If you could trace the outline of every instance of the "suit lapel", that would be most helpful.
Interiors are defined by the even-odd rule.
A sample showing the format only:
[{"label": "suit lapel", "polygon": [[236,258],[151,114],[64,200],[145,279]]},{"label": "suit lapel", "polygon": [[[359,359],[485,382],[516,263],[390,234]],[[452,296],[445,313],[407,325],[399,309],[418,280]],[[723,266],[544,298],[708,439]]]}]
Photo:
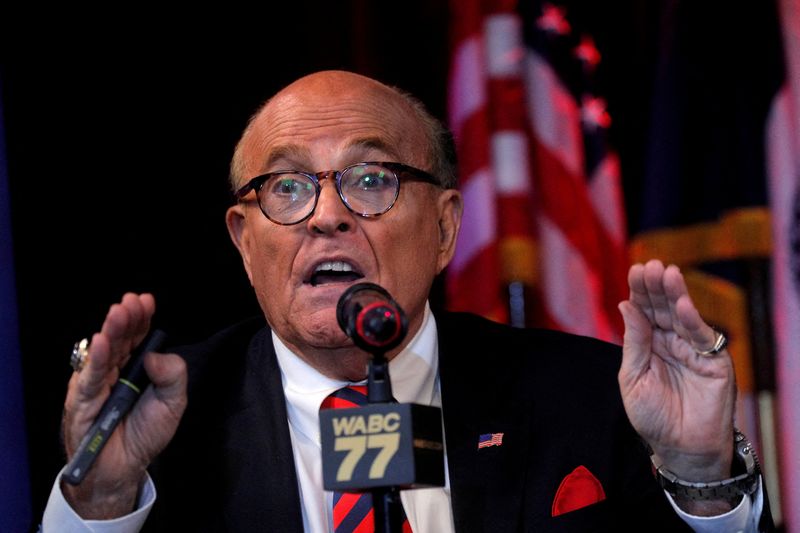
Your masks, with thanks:
[{"label": "suit lapel", "polygon": [[302,519],[298,487],[281,378],[269,329],[264,329],[254,337],[248,349],[246,371],[242,378],[241,402],[229,418],[226,454],[229,493],[225,495],[226,523],[230,531],[302,531]]},{"label": "suit lapel", "polygon": [[[509,381],[503,378],[514,369],[501,358],[498,365],[489,363],[498,359],[497,348],[479,332],[458,325],[457,317],[445,314],[437,317],[439,340],[439,360],[444,422],[452,501],[457,530],[511,531],[520,529],[521,503],[524,492],[524,476],[529,437],[525,420],[530,410],[504,386]],[[502,445],[478,448],[479,435],[502,433]],[[490,517],[491,523],[483,522]]]}]

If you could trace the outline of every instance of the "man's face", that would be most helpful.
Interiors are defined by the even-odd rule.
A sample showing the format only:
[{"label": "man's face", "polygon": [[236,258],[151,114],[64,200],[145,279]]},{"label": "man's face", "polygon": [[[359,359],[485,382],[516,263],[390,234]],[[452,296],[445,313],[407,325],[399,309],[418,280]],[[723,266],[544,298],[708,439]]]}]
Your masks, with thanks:
[{"label": "man's face", "polygon": [[[347,287],[362,281],[375,282],[388,290],[409,315],[409,338],[419,328],[432,281],[452,257],[462,204],[457,191],[401,179],[400,194],[393,208],[377,218],[365,218],[350,212],[339,199],[333,179],[324,179],[317,207],[310,217],[297,225],[281,226],[265,218],[254,200],[232,207],[228,214],[228,227],[241,253],[249,277],[268,322],[283,341],[300,354],[352,347],[350,342],[340,330],[335,317],[336,302]],[[354,74],[327,72],[303,78],[280,93],[264,108],[244,142],[245,180],[266,172],[289,169],[314,173],[323,170],[339,170],[351,164],[366,161],[394,161],[431,171],[426,133],[406,102],[386,87]],[[343,267],[352,274],[329,272]]]}]

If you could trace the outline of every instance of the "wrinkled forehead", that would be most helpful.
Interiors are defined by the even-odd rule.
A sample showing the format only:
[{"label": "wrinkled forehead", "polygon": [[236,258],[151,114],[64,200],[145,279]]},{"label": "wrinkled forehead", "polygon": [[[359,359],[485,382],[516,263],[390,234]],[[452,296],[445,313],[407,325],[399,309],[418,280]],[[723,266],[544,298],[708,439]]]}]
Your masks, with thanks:
[{"label": "wrinkled forehead", "polygon": [[364,157],[388,159],[428,169],[430,160],[430,147],[427,132],[416,111],[408,101],[394,90],[370,79],[354,75],[341,76],[331,75],[304,78],[286,88],[271,99],[254,120],[243,138],[246,172],[251,175],[270,170],[269,166],[284,162],[312,165],[321,161],[350,164]]}]

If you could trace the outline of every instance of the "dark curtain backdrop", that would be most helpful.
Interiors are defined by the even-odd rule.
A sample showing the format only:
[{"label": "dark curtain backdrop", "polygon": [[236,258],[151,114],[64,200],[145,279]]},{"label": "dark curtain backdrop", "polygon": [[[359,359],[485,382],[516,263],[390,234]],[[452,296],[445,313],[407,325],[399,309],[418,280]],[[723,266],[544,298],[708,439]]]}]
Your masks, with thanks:
[{"label": "dark curtain backdrop", "polygon": [[[259,312],[237,254],[228,239],[223,216],[232,199],[227,183],[228,164],[234,145],[249,116],[263,100],[299,76],[321,69],[351,69],[403,87],[420,97],[441,118],[445,114],[447,58],[447,2],[423,0],[397,3],[354,1],[346,2],[292,2],[247,15],[235,23],[206,19],[204,28],[181,16],[166,22],[161,13],[124,23],[78,20],[72,12],[64,24],[43,27],[31,17],[14,45],[5,48],[2,75],[12,210],[34,517],[37,522],[56,474],[64,462],[59,436],[61,409],[70,372],[68,356],[74,341],[97,330],[109,305],[128,291],[150,291],[157,297],[157,322],[177,343],[198,340],[231,323]],[[0,30],[14,30],[15,18],[0,17]]]},{"label": "dark curtain backdrop", "polygon": [[[38,520],[54,478],[64,461],[59,440],[61,408],[70,372],[68,358],[73,342],[97,330],[109,305],[128,291],[153,291],[158,303],[157,321],[176,343],[198,340],[235,321],[259,311],[234,248],[229,242],[222,216],[232,200],[227,184],[228,160],[248,117],[264,99],[304,73],[332,68],[353,70],[401,87],[420,97],[434,114],[444,119],[449,57],[447,0],[410,0],[401,2],[297,0],[245,12],[209,8],[183,12],[80,13],[77,7],[65,13],[0,14],[0,75],[2,79],[27,421],[34,520]],[[648,119],[647,103],[652,93],[661,11],[672,2],[623,1],[606,8],[591,2],[591,25],[605,62],[600,82],[613,118],[611,139],[621,154],[631,230],[635,229]]]}]

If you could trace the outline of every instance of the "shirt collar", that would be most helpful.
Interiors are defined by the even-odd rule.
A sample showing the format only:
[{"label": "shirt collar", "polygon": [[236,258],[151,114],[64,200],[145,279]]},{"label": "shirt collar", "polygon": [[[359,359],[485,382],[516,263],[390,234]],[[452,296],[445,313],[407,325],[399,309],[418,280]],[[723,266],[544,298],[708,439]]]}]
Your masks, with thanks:
[{"label": "shirt collar", "polygon": [[[321,403],[328,395],[336,390],[353,383],[333,379],[325,376],[292,352],[273,331],[272,337],[279,366],[281,370],[282,381],[287,404],[288,419],[293,428],[319,445],[319,421],[318,414]],[[422,325],[416,335],[400,353],[390,361],[389,365],[394,397],[400,402],[430,405],[435,401],[435,389],[438,367],[438,344],[436,322],[426,303]]]}]

